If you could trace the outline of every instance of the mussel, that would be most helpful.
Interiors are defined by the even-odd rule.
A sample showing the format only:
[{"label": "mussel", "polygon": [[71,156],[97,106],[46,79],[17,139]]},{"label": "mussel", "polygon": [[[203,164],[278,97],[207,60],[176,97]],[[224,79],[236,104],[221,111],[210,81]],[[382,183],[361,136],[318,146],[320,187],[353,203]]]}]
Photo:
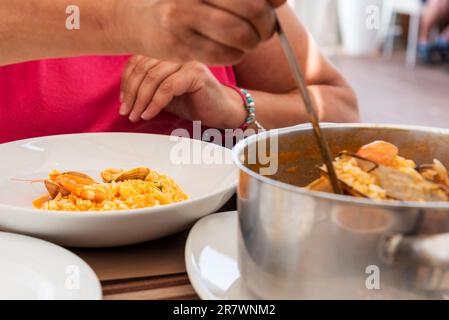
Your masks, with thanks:
[{"label": "mussel", "polygon": [[146,180],[147,176],[150,174],[151,170],[145,167],[139,167],[130,170],[126,170],[113,168],[107,169],[101,172],[101,177],[105,183],[118,182],[122,182],[128,180]]}]

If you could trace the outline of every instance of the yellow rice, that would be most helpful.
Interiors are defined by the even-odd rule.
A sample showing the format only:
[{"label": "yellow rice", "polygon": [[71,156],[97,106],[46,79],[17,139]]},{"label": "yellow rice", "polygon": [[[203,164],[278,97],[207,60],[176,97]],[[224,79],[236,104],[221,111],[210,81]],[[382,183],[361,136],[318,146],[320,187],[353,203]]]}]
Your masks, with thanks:
[{"label": "yellow rice", "polygon": [[[338,178],[353,189],[367,196],[372,199],[379,200],[383,200],[387,199],[387,194],[385,190],[377,184],[376,178],[369,173],[362,170],[358,165],[356,158],[347,156],[343,156],[336,159],[334,165]],[[415,170],[416,165],[414,161],[406,159],[397,155],[393,160],[391,167],[413,176],[417,179],[423,179],[421,175]]]},{"label": "yellow rice", "polygon": [[370,197],[370,198],[379,200],[386,199],[386,191],[376,184],[376,180],[373,176],[366,172],[361,169],[358,165],[356,159],[352,157],[343,156],[333,163],[338,177],[342,181],[347,185],[351,187],[355,190]]},{"label": "yellow rice", "polygon": [[48,201],[43,204],[42,209],[53,211],[108,211],[138,209],[157,206],[170,204],[183,201],[189,198],[171,177],[152,171],[145,181],[141,180],[129,180],[121,182],[104,183],[92,185],[92,189],[101,188],[107,192],[107,199],[101,202],[97,202],[83,199],[72,194],[64,197],[59,194],[55,199]]}]

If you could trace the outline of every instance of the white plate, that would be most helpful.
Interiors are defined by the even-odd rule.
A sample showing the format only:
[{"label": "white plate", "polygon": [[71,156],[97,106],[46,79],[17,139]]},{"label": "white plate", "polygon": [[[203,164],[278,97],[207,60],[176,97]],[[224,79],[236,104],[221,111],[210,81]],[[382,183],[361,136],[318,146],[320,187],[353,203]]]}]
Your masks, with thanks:
[{"label": "white plate", "polygon": [[0,300],[96,300],[101,299],[102,295],[100,283],[92,269],[82,260],[67,250],[45,241],[24,236],[0,232]]},{"label": "white plate", "polygon": [[[47,137],[26,140],[0,145],[1,160],[0,165],[0,227],[8,231],[30,235],[48,240],[65,246],[88,247],[101,247],[127,245],[152,240],[178,232],[188,227],[200,218],[215,211],[228,201],[235,191],[239,172],[232,162],[231,151],[216,145],[194,140],[155,135],[122,133],[105,133],[103,134],[85,134]],[[45,179],[53,169],[85,172],[98,179],[101,171],[109,167],[132,168],[138,166],[146,166],[174,178],[191,198],[187,201],[169,205],[137,210],[102,213],[94,212],[79,213],[59,212],[48,212],[34,209],[31,204],[33,200],[48,193],[42,183],[31,184],[12,179]],[[178,155],[184,155],[183,160]]]},{"label": "white plate", "polygon": [[191,230],[187,240],[185,254],[186,266],[189,278],[193,287],[202,300],[250,300],[257,299],[246,288],[240,277],[237,261],[237,229],[238,217],[237,212],[228,212],[226,213],[214,214],[199,221]]}]

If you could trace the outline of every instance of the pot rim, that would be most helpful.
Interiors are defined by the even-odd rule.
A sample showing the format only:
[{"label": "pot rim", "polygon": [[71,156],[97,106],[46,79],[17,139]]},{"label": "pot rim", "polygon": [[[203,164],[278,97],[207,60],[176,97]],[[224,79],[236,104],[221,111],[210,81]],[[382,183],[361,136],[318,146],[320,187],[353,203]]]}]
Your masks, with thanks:
[{"label": "pot rim", "polygon": [[[241,141],[233,148],[232,155],[233,160],[239,169],[259,181],[266,184],[274,186],[281,189],[318,199],[329,200],[347,204],[355,204],[363,206],[393,208],[437,209],[449,209],[449,202],[423,202],[409,201],[387,200],[373,200],[362,198],[358,198],[345,195],[339,195],[321,192],[307,190],[303,188],[278,181],[266,176],[261,175],[244,166],[241,160],[241,156],[246,147],[256,142],[270,137],[270,135],[275,135],[279,136],[294,132],[312,131],[311,123],[299,125],[280,129],[276,129],[262,132],[256,135],[251,136]],[[356,128],[379,129],[392,129],[408,131],[419,131],[423,132],[445,134],[449,137],[449,129],[411,125],[382,124],[376,123],[347,123],[343,124],[331,123],[321,123],[322,129],[331,128]]]}]

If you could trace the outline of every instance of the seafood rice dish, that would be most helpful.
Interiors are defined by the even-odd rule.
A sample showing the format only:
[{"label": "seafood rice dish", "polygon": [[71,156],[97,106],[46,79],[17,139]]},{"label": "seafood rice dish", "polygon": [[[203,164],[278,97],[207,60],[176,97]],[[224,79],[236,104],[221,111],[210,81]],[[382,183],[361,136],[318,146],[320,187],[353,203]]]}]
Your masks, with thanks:
[{"label": "seafood rice dish", "polygon": [[[437,158],[430,164],[417,165],[413,160],[403,158],[399,154],[399,149],[394,145],[385,141],[376,141],[362,147],[354,154],[343,150],[333,162],[338,179],[346,195],[367,198],[375,200],[392,200],[426,202],[449,201],[449,178],[447,169]],[[321,177],[306,187],[308,190],[333,193],[331,184],[324,166],[320,167]]]},{"label": "seafood rice dish", "polygon": [[102,182],[98,182],[86,174],[78,172],[64,172],[54,171],[50,173],[48,179],[42,180],[49,194],[32,202],[35,207],[43,210],[56,211],[108,211],[138,209],[170,204],[187,200],[188,196],[172,178],[145,167],[141,167],[130,170],[114,169],[108,169],[101,172]]}]

